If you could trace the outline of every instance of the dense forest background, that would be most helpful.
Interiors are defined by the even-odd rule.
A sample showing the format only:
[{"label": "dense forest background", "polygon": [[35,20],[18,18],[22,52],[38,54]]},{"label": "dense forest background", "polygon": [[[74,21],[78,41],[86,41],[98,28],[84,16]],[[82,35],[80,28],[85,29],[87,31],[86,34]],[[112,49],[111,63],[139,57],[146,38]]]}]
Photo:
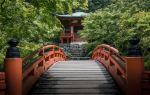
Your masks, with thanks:
[{"label": "dense forest background", "polygon": [[89,55],[91,54],[93,49],[99,44],[106,43],[111,45],[115,47],[119,50],[122,55],[126,55],[129,41],[130,39],[135,38],[140,39],[140,45],[142,49],[143,54],[145,59],[145,66],[149,68],[150,66],[150,0],[90,0],[89,5],[89,11],[91,12],[89,16],[85,18],[84,22],[83,20],[84,30],[80,32],[81,37],[85,39],[90,43],[85,46],[87,48]]},{"label": "dense forest background", "polygon": [[3,59],[4,59],[7,46],[7,41],[12,38],[17,38],[20,42],[19,47],[21,51],[21,56],[23,57],[28,54],[32,52],[40,47],[44,44],[49,43],[54,43],[58,42],[58,36],[62,26],[59,21],[54,15],[54,14],[59,13],[71,13],[73,9],[79,8],[82,9],[86,9],[88,1],[86,0],[39,0],[0,0],[0,47],[0,63],[3,63]]}]

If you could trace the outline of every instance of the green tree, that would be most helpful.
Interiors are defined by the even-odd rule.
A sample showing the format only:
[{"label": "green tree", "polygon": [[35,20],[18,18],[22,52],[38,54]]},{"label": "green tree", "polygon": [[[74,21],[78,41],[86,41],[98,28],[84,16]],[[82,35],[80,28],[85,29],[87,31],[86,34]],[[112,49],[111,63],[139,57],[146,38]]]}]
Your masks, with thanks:
[{"label": "green tree", "polygon": [[88,7],[90,12],[96,11],[98,9],[104,8],[105,7],[111,3],[111,0],[89,0],[89,6]]},{"label": "green tree", "polygon": [[85,9],[87,6],[87,0],[81,0],[83,1],[75,0],[24,0],[0,0],[0,36],[1,34],[0,41],[0,58],[1,62],[0,63],[2,62],[6,49],[7,45],[6,42],[11,38],[17,38],[20,42],[19,48],[20,46],[22,56],[24,56],[32,51],[37,49],[38,48],[43,44],[41,43],[52,42],[51,40],[55,38],[55,36],[59,33],[61,29],[61,25],[59,21],[53,14],[56,13],[63,13],[67,11],[69,13],[71,13],[73,8],[74,9],[80,7],[81,9]]},{"label": "green tree", "polygon": [[88,41],[89,42],[88,46],[87,46],[90,53],[96,45],[100,44],[105,43],[112,45],[117,48],[118,48],[121,54],[126,54],[127,52],[126,53],[128,42],[128,40],[134,37],[138,38],[141,40],[140,44],[142,48],[143,53],[146,60],[145,61],[146,66],[149,66],[150,68],[150,61],[149,63],[150,57],[149,47],[150,45],[150,20],[150,2],[146,0],[114,0],[110,1],[112,2],[111,4],[104,8],[99,9],[95,12],[90,14],[89,15],[83,22],[84,27],[85,26],[83,31],[80,32],[82,37]]}]

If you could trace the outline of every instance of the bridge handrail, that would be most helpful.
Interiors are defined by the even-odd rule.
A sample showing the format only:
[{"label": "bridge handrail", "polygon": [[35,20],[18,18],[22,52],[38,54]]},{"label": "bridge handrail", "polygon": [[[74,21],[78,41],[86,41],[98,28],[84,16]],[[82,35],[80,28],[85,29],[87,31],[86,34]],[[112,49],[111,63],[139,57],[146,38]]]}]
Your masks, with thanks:
[{"label": "bridge handrail", "polygon": [[5,83],[5,73],[4,72],[0,72],[0,93],[3,95],[5,95],[6,84]]},{"label": "bridge handrail", "polygon": [[[34,51],[25,57],[23,59],[23,65],[27,65],[30,64],[31,66],[31,63],[32,63],[37,60],[38,59],[39,59],[47,54],[45,53],[48,52],[46,53],[51,52],[53,53],[49,53],[52,54],[53,54],[55,50],[56,51],[57,50],[51,48],[56,48],[60,51],[58,52],[59,51],[55,52],[56,54],[57,52],[61,54],[64,55],[65,55],[65,54],[62,49],[55,45],[46,45],[48,46],[44,46],[39,49]],[[26,69],[28,67],[24,66],[22,66]],[[29,61],[31,60],[34,61],[32,62],[27,62]],[[52,49],[48,51],[46,49]],[[36,58],[33,57],[37,56],[36,57]],[[35,59],[33,60],[31,59]]]},{"label": "bridge handrail", "polygon": [[[123,76],[124,78],[125,74],[125,62],[123,58],[119,55],[119,51],[113,47],[110,47],[112,46],[105,44],[101,44],[103,45],[98,45],[94,50],[92,56],[92,58],[99,57],[101,56],[105,58],[105,59],[110,61],[110,65],[115,65],[116,69],[118,69],[121,73]],[[108,68],[109,65],[103,64]]]},{"label": "bridge handrail", "polygon": [[142,81],[142,85],[141,86],[143,90],[143,92],[145,95],[149,95],[150,91],[150,71],[149,70],[145,70],[144,73]]},{"label": "bridge handrail", "polygon": [[119,51],[113,47],[109,46],[111,45],[104,44],[100,44],[102,45],[98,45],[94,50],[93,53],[99,48],[106,48],[111,52],[115,53],[119,53]]},{"label": "bridge handrail", "polygon": [[[142,57],[123,57],[119,55],[119,51],[116,49],[110,46],[111,45],[101,44],[103,45],[99,45],[93,50],[92,57],[93,60],[96,60],[103,64],[106,68],[109,73],[110,73],[117,83],[118,85],[121,89],[125,95],[141,95],[142,91],[141,84],[142,86],[142,82],[141,82],[143,78],[142,74],[144,73],[145,74],[143,71],[144,71],[144,62]],[[145,87],[144,85],[143,87]],[[143,93],[142,95],[144,95]]]},{"label": "bridge handrail", "polygon": [[[30,66],[32,62],[30,62],[34,57],[35,56],[37,55],[35,54],[39,54],[39,50],[36,50],[34,51],[28,55],[26,56],[22,59],[23,61],[23,69],[27,68],[27,65],[30,64]],[[38,59],[37,57],[36,61]],[[34,59],[33,61],[35,61]]]},{"label": "bridge handrail", "polygon": [[[67,58],[65,54],[61,48],[55,45],[50,45],[44,46],[38,50],[28,55],[24,58],[19,58],[19,52],[16,46],[17,45],[16,43],[18,42],[14,42],[14,39],[12,42],[13,47],[12,48],[10,44],[9,51],[9,52],[5,53],[9,55],[7,56],[6,56],[4,65],[5,69],[4,72],[0,72],[0,95],[27,95],[27,93],[31,90],[32,86],[33,86],[40,76],[41,75],[52,65],[56,62],[58,61],[62,61],[67,60]],[[34,57],[36,55],[40,56],[37,59],[30,63],[30,64],[27,68],[23,69],[22,66],[23,64],[27,64],[26,63],[29,59],[30,58]],[[47,49],[50,49],[50,51],[45,50]],[[10,51],[11,50],[16,50],[14,51]],[[7,53],[12,53],[10,54]]]},{"label": "bridge handrail", "polygon": [[[34,62],[34,63],[23,72],[23,89],[26,89],[23,91],[24,95],[26,95],[28,91],[29,91],[40,76],[40,75],[46,71],[49,67],[50,66],[55,63],[55,62],[60,61],[66,60],[66,58],[65,54],[60,47],[59,47],[55,45],[49,45],[42,47],[39,51],[39,55],[42,56],[35,61]],[[32,79],[30,82],[29,80],[32,75]],[[51,49],[49,51],[45,50],[47,49]],[[58,50],[55,50],[56,49]]]}]

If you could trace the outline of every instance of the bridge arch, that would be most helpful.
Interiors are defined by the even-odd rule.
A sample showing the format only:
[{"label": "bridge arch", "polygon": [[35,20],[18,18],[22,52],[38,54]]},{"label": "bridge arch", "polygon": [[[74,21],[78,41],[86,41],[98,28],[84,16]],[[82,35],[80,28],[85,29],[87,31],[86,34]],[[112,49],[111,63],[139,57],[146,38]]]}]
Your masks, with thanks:
[{"label": "bridge arch", "polygon": [[[5,59],[5,72],[1,72],[0,75],[0,95],[27,95],[27,94],[36,82],[41,75],[48,70],[48,68],[58,61],[66,61],[67,59],[66,55],[65,54],[61,48],[55,45],[48,45],[40,48],[39,50],[35,51],[24,58],[20,58],[19,56],[12,57],[14,56],[9,57]],[[111,45],[101,44],[103,45],[98,45],[93,51],[92,57],[91,59],[99,61],[107,70],[115,80],[117,83],[119,87],[125,95],[149,95],[150,84],[149,83],[150,72],[144,70],[144,64],[143,57],[139,56],[122,57],[119,53],[119,51],[113,47],[109,46]],[[16,45],[17,46],[16,41],[13,47],[10,46],[10,49],[13,48],[12,51],[15,47],[17,49]],[[15,75],[16,77],[13,76]]]}]

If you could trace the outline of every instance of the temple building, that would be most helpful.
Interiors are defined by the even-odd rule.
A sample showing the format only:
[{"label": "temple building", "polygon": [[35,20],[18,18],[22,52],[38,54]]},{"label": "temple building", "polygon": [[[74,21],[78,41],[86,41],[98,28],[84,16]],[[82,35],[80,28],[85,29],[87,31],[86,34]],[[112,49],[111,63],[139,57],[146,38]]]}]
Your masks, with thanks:
[{"label": "temple building", "polygon": [[87,13],[81,12],[74,12],[76,13],[72,13],[70,16],[69,14],[65,15],[56,15],[57,17],[61,22],[64,27],[64,28],[60,35],[60,39],[61,43],[68,43],[81,41],[80,37],[79,36],[79,30],[82,30],[83,28],[82,24],[81,26],[81,21],[83,20],[86,15],[87,17]]}]

